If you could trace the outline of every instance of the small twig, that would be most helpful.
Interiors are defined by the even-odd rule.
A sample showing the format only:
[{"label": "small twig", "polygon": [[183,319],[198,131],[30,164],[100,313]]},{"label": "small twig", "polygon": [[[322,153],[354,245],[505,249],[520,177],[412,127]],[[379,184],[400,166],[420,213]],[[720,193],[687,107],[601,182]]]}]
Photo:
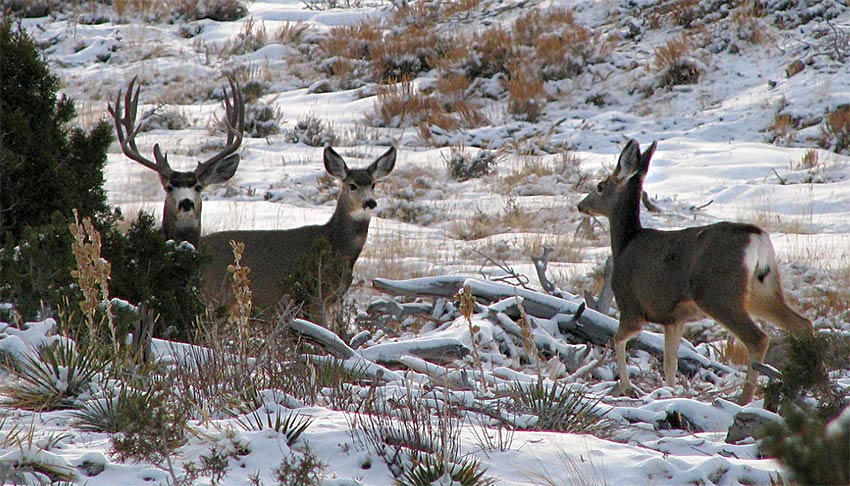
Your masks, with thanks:
[{"label": "small twig", "polygon": [[787,184],[787,180],[781,176],[780,175],[776,170],[777,169],[773,168],[771,169],[776,176],[780,183],[780,185],[785,185]]},{"label": "small twig", "polygon": [[642,191],[641,199],[643,203],[647,210],[653,213],[659,213],[663,210],[653,202],[651,200],[648,195],[647,191]]},{"label": "small twig", "polygon": [[[528,277],[519,273],[504,261],[497,261],[476,248],[473,252],[481,257],[485,259],[485,261],[479,269],[479,274],[486,280],[488,280],[516,285],[528,290],[533,290],[526,285],[529,283]],[[493,265],[503,271],[506,275],[498,277],[487,277],[483,270],[488,263]]]},{"label": "small twig", "polygon": [[709,201],[701,205],[697,206],[692,206],[691,209],[692,212],[700,211],[704,209],[714,203],[714,200],[709,200]]}]

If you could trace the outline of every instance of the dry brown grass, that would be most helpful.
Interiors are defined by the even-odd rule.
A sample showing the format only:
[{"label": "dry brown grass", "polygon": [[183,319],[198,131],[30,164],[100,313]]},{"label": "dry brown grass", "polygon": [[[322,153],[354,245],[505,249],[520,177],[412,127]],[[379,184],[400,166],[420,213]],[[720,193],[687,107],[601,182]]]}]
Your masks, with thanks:
[{"label": "dry brown grass", "polygon": [[555,235],[539,235],[524,242],[524,254],[529,255],[541,255],[545,246],[553,249],[549,256],[549,262],[556,262],[580,263],[584,261],[586,245],[581,241],[566,234],[559,234]]},{"label": "dry brown grass", "polygon": [[746,346],[736,340],[733,336],[729,336],[722,344],[720,350],[720,362],[742,366],[749,364],[749,355]]},{"label": "dry brown grass", "polygon": [[369,54],[374,79],[385,83],[404,78],[414,79],[420,72],[430,70],[434,65],[437,58],[441,56],[441,47],[443,43],[434,31],[432,25],[413,25],[402,31],[396,33],[392,32],[384,37],[383,41],[372,45]]},{"label": "dry brown grass", "polygon": [[845,153],[850,147],[850,105],[841,105],[829,113],[826,117],[823,130],[824,138],[826,143],[831,149],[837,153]]},{"label": "dry brown grass", "polygon": [[539,121],[543,115],[546,103],[546,95],[542,79],[535,74],[533,68],[527,65],[518,65],[510,70],[510,75],[506,83],[506,87],[508,94],[508,112],[516,119],[533,123]]},{"label": "dry brown grass", "polygon": [[775,113],[773,121],[768,130],[771,133],[772,143],[778,143],[787,144],[794,141],[796,134],[796,129],[793,116],[789,114]]},{"label": "dry brown grass", "polygon": [[429,265],[425,257],[428,253],[428,246],[426,241],[402,232],[397,231],[387,234],[378,233],[370,235],[355,269],[359,277],[368,280],[375,278],[403,279],[420,277],[428,275]]},{"label": "dry brown grass", "polygon": [[684,35],[680,35],[669,40],[663,45],[654,49],[653,67],[656,71],[660,72],[668,69],[676,64],[690,54],[691,48],[688,38]]},{"label": "dry brown grass", "polygon": [[439,103],[435,98],[423,94],[416,89],[414,83],[408,79],[396,83],[380,86],[374,112],[367,117],[375,125],[389,127],[414,126],[425,120],[434,120],[445,121],[441,117],[444,113]]}]

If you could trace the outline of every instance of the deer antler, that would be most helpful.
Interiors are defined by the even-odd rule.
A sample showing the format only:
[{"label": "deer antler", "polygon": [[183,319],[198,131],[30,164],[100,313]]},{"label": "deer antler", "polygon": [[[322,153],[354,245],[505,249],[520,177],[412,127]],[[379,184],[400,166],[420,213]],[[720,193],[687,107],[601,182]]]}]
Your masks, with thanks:
[{"label": "deer antler", "polygon": [[195,170],[196,174],[201,175],[210,167],[221,160],[235,152],[241,144],[243,138],[244,124],[244,102],[238,82],[228,73],[226,76],[231,89],[232,100],[228,95],[225,88],[224,101],[226,110],[225,121],[227,132],[226,146],[220,152],[203,162],[199,162]]},{"label": "deer antler", "polygon": [[131,80],[124,95],[124,109],[122,115],[121,104],[121,90],[118,94],[115,98],[115,107],[111,103],[107,104],[107,110],[115,122],[115,131],[118,136],[118,141],[121,145],[121,150],[126,156],[150,169],[154,170],[163,176],[167,176],[172,171],[165,157],[159,157],[159,143],[154,148],[156,163],[141,155],[136,144],[136,134],[140,130],[136,123],[136,113],[139,107],[139,86],[134,93],[133,88],[138,76],[134,76]]},{"label": "deer antler", "polygon": [[119,143],[124,154],[129,158],[157,172],[163,176],[168,176],[172,171],[165,157],[161,157],[158,144],[155,145],[154,151],[156,163],[140,154],[135,142],[135,136],[140,128],[136,124],[136,120],[140,87],[133,90],[137,75],[130,82],[124,95],[124,109],[122,114],[121,98],[122,93],[119,89],[115,102],[115,106],[108,104],[108,111],[113,118]]}]

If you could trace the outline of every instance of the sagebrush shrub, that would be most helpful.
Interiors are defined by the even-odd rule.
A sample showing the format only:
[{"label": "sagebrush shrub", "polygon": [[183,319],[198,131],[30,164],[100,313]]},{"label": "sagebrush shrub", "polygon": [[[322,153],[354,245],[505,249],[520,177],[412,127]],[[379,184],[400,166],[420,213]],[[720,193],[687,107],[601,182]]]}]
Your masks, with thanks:
[{"label": "sagebrush shrub", "polygon": [[288,143],[303,143],[309,146],[318,147],[323,147],[329,145],[336,145],[337,141],[337,137],[332,125],[313,115],[306,115],[298,120],[293,128],[285,131],[285,137]]},{"label": "sagebrush shrub", "polygon": [[450,177],[461,182],[474,178],[478,178],[493,172],[497,163],[496,157],[494,152],[485,150],[479,151],[470,156],[464,148],[460,147],[452,147],[448,156],[444,156],[444,160]]}]

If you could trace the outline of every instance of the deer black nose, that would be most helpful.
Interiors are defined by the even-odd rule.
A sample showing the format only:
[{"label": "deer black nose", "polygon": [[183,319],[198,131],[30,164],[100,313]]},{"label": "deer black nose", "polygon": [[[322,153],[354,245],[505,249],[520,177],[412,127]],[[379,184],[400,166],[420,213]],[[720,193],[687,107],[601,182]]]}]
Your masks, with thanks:
[{"label": "deer black nose", "polygon": [[376,201],[374,199],[370,199],[365,201],[363,205],[365,209],[366,208],[370,209],[374,209],[378,206],[377,205]]},{"label": "deer black nose", "polygon": [[185,211],[190,211],[194,210],[194,203],[192,200],[188,199],[184,199],[179,202],[178,206],[178,210]]}]

